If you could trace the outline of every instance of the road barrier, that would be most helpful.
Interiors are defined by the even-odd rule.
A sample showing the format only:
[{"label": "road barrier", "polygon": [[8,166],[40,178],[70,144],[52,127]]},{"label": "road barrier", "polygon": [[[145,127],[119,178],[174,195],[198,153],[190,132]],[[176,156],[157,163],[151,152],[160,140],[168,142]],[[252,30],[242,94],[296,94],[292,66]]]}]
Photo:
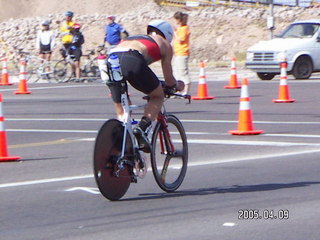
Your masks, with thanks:
[{"label": "road barrier", "polygon": [[238,84],[237,76],[236,61],[236,59],[234,56],[231,60],[231,64],[230,75],[229,85],[223,87],[226,89],[237,89],[242,87]]},{"label": "road barrier", "polygon": [[238,120],[238,129],[236,130],[230,130],[229,133],[233,135],[255,135],[260,134],[264,132],[263,130],[254,130],[253,123],[252,113],[250,107],[250,100],[248,88],[248,79],[244,78],[242,82],[241,91],[240,102]]},{"label": "road barrier", "polygon": [[3,161],[11,161],[18,160],[21,158],[18,156],[9,156],[8,153],[7,141],[6,134],[4,127],[4,120],[2,108],[2,102],[3,102],[2,98],[2,94],[0,94],[0,162]]},{"label": "road barrier", "polygon": [[198,87],[197,96],[192,97],[193,100],[210,100],[216,98],[208,95],[208,87],[206,81],[205,67],[205,63],[202,61],[200,64],[200,69],[199,80]]},{"label": "road barrier", "polygon": [[294,99],[290,99],[289,88],[287,81],[288,77],[287,76],[287,63],[288,62],[284,61],[280,64],[281,69],[280,80],[278,95],[278,99],[274,99],[273,102],[276,103],[291,103],[297,101]]}]

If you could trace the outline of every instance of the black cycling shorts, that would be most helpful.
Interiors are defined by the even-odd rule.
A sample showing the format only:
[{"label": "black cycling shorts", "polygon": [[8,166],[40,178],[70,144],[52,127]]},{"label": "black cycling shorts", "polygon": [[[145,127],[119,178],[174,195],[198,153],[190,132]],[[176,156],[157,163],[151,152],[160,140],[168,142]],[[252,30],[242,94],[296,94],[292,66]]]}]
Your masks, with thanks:
[{"label": "black cycling shorts", "polygon": [[[146,94],[148,94],[153,91],[159,86],[160,82],[158,78],[155,74],[149,67],[144,58],[138,51],[134,50],[130,50],[127,52],[118,52],[113,53],[119,57],[122,73],[125,80],[129,82],[131,86],[140,91]],[[112,96],[114,102],[119,103],[121,102],[121,92],[118,85],[109,85]]]},{"label": "black cycling shorts", "polygon": [[40,54],[47,53],[51,53],[51,45],[50,44],[46,45],[40,44]]},{"label": "black cycling shorts", "polygon": [[72,49],[70,48],[68,53],[70,54],[68,55],[73,55],[75,60],[76,61],[80,61],[81,55],[82,57],[82,53],[81,49],[77,48],[78,49]]}]

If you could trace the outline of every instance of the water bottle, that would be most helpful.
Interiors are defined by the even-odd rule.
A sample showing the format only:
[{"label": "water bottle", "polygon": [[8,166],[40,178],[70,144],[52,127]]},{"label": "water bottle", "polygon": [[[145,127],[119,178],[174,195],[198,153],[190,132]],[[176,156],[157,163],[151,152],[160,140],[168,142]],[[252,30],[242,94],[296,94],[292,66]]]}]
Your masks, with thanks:
[{"label": "water bottle", "polygon": [[123,77],[120,65],[120,62],[118,56],[114,54],[111,54],[108,60],[109,64],[110,62],[111,76],[113,81],[119,81],[123,80]]},{"label": "water bottle", "polygon": [[107,82],[108,80],[107,70],[106,59],[106,55],[100,54],[102,55],[99,55],[97,59],[98,65],[100,72],[100,74],[102,81]]}]

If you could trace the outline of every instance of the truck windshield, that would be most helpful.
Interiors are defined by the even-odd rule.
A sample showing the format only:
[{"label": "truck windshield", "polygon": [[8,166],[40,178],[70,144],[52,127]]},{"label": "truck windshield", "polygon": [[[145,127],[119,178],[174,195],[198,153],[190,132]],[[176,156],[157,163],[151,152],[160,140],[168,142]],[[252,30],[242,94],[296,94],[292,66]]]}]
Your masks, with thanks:
[{"label": "truck windshield", "polygon": [[279,38],[310,38],[318,31],[319,27],[319,25],[318,24],[310,23],[299,23],[295,24],[292,24],[280,34]]}]

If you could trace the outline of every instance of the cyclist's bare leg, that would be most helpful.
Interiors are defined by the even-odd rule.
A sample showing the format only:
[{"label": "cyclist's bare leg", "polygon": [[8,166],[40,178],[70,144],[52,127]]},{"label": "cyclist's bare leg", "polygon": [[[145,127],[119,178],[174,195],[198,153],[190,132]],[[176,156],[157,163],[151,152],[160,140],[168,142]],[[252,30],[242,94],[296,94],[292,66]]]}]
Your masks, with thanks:
[{"label": "cyclist's bare leg", "polygon": [[156,116],[157,117],[159,112],[161,109],[164,99],[164,93],[161,84],[159,84],[159,86],[154,90],[150,93],[147,95],[151,98],[150,99],[146,105],[144,111],[144,116],[149,118],[153,121],[156,120]]},{"label": "cyclist's bare leg", "polygon": [[80,61],[75,61],[75,74],[77,79],[78,79],[81,77],[80,73],[81,75],[80,65]]}]

